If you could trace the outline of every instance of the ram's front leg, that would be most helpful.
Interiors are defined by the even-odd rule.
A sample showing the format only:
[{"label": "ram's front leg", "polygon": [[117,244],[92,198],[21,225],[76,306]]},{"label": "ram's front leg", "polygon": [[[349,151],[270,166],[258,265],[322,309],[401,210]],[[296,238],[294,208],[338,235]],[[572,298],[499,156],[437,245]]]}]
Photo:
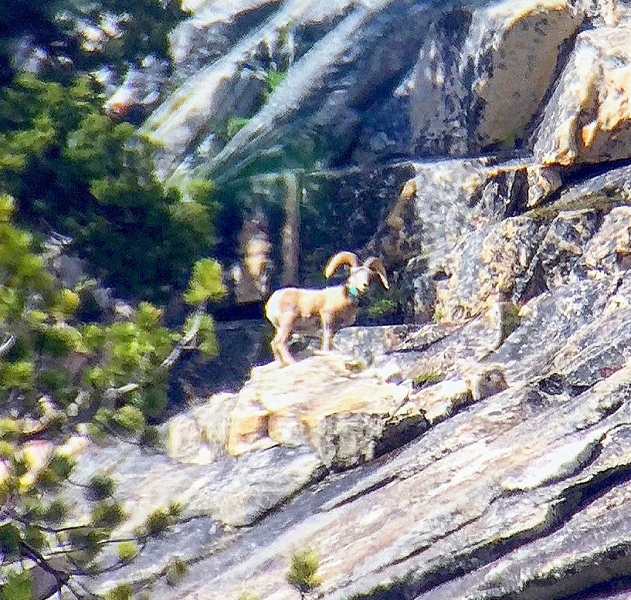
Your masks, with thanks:
[{"label": "ram's front leg", "polygon": [[332,318],[328,315],[322,315],[321,322],[322,320],[322,352],[329,352],[331,348],[332,342],[333,331],[332,330]]}]

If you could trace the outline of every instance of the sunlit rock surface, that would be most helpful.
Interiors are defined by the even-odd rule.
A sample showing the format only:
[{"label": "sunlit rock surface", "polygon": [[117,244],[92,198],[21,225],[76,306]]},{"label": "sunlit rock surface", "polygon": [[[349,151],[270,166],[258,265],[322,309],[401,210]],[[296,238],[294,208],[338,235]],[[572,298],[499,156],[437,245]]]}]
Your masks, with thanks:
[{"label": "sunlit rock surface", "polygon": [[[496,598],[565,598],[579,592],[582,598],[615,598],[601,591],[623,585],[630,572],[625,550],[631,543],[628,525],[631,452],[631,374],[629,345],[631,282],[627,271],[596,280],[588,277],[559,286],[529,301],[518,326],[495,350],[483,349],[494,327],[483,317],[447,329],[444,325],[421,326],[406,337],[411,342],[391,349],[373,364],[361,367],[339,354],[312,357],[285,369],[272,365],[256,369],[237,402],[254,390],[269,416],[267,434],[275,414],[282,416],[285,437],[274,440],[274,447],[251,447],[234,458],[219,452],[204,464],[185,456],[143,455],[135,448],[90,450],[77,475],[80,482],[95,467],[110,469],[130,498],[131,523],[139,522],[146,511],[174,500],[182,502],[186,517],[179,526],[144,549],[138,562],[102,579],[103,586],[117,577],[134,580],[154,598],[237,598],[246,591],[267,598],[299,599],[300,593],[285,580],[293,552],[302,547],[314,547],[320,556],[321,598],[485,598],[491,585]],[[371,459],[365,452],[367,435],[375,433],[374,417],[379,415],[379,389],[405,389],[399,414],[421,413],[428,420],[410,436],[390,437],[391,451]],[[470,381],[486,367],[504,373],[506,385],[485,397],[473,398]],[[239,417],[236,404],[227,396],[214,397],[191,413],[200,423],[205,415],[231,413],[230,428]],[[353,449],[354,462],[337,461],[333,473],[326,465],[327,449],[304,432],[319,421],[330,426],[315,428],[330,447]],[[181,582],[171,587],[159,574],[174,551],[191,565]],[[383,384],[378,361],[398,363],[402,381],[396,384]],[[437,419],[431,416],[437,397],[453,399]],[[357,421],[361,415],[373,414],[370,429]],[[432,382],[427,373],[438,373],[442,366],[444,380]],[[336,414],[336,428],[321,416]],[[172,433],[185,414],[171,422]],[[213,430],[201,437],[212,443]]]},{"label": "sunlit rock surface", "polygon": [[564,44],[579,28],[583,15],[572,2],[555,0],[545,1],[510,1],[489,3],[472,12],[470,5],[450,12],[432,25],[432,31],[420,52],[414,71],[410,95],[410,114],[413,144],[419,154],[436,154],[438,149],[449,155],[469,155],[493,145],[512,147],[519,138],[523,139],[542,99],[553,82],[557,63],[564,52]]},{"label": "sunlit rock surface", "polygon": [[553,96],[546,110],[540,127],[535,134],[533,150],[536,158],[542,163],[568,165],[576,163],[590,163],[628,158],[631,148],[629,94],[631,90],[631,29],[628,25],[585,31],[578,36],[575,49],[560,78]]},{"label": "sunlit rock surface", "polygon": [[[409,260],[401,275],[400,284],[409,296],[408,309],[419,320],[456,320],[486,313],[499,301],[506,300],[523,303],[542,292],[585,277],[596,279],[628,269],[628,209],[624,205],[629,199],[629,167],[622,167],[565,188],[557,200],[538,209],[527,210],[523,171],[520,185],[506,185],[519,179],[505,164],[499,171],[500,179],[481,180],[483,192],[467,198],[461,177],[452,182],[445,176],[439,180],[441,171],[446,165],[440,163],[409,200],[402,197],[395,206],[378,241],[385,254],[391,248],[407,248],[411,240],[420,247],[422,254]],[[439,197],[440,188],[452,192],[447,207],[433,207],[431,199]],[[401,215],[396,228],[390,227],[393,215]],[[422,219],[413,218],[415,205],[422,211]],[[458,172],[460,161],[456,161],[454,172]],[[443,246],[441,240],[451,240]]]},{"label": "sunlit rock surface", "polygon": [[[559,63],[566,59],[567,47],[586,15],[586,7],[564,0],[524,0],[520,2],[455,1],[446,3],[389,0],[361,3],[340,0],[323,4],[301,0],[280,3],[254,2],[219,6],[210,2],[174,31],[172,42],[176,88],[144,125],[143,132],[161,148],[161,170],[166,177],[210,176],[222,182],[248,172],[329,166],[343,162],[370,164],[413,154],[461,156],[492,146],[512,149],[524,140],[541,104],[553,83]],[[279,83],[269,88],[270,76]]]},{"label": "sunlit rock surface", "polygon": [[[350,2],[326,3],[326,8],[314,9],[313,3],[302,0],[295,0],[282,3],[272,3],[274,11],[251,29],[241,27],[234,39],[215,50],[215,55],[210,57],[203,66],[199,65],[149,118],[144,127],[144,134],[162,149],[161,169],[170,176],[190,151],[199,154],[198,164],[205,160],[213,160],[216,155],[236,132],[228,130],[231,119],[244,119],[241,123],[244,129],[250,129],[248,119],[267,106],[275,106],[268,94],[273,92],[265,81],[271,72],[284,74],[295,61],[293,28],[306,28],[332,21],[345,11]],[[219,22],[225,27],[226,17],[238,26],[239,18],[261,8],[235,5],[229,15],[211,12],[210,22]],[[299,98],[303,91],[297,82],[279,96],[290,102],[285,110],[291,107],[290,91]],[[176,59],[185,60],[179,55],[198,54],[198,49],[184,49],[181,43],[175,45]],[[191,27],[199,26],[205,16],[194,16]],[[190,43],[190,35],[183,34],[183,42]],[[202,27],[208,27],[208,21]]]},{"label": "sunlit rock surface", "polygon": [[[189,389],[189,406],[163,425],[164,449],[150,452],[120,442],[80,449],[75,482],[85,484],[96,471],[112,474],[131,519],[119,531],[123,537],[151,511],[179,501],[184,513],[176,525],[142,549],[136,562],[88,580],[101,592],[124,580],[153,600],[298,599],[443,600],[620,600],[631,595],[631,148],[629,144],[629,2],[618,1],[414,2],[410,0],[253,2],[190,2],[196,13],[173,34],[173,55],[179,67],[163,102],[144,124],[143,132],[161,146],[157,159],[162,176],[179,185],[193,177],[212,177],[231,199],[270,218],[269,238],[281,273],[285,207],[300,207],[300,281],[322,287],[321,267],[333,251],[348,249],[383,256],[405,323],[376,327],[356,326],[337,333],[332,354],[313,352],[314,343],[301,344],[297,363],[283,369],[252,352],[244,386],[218,394],[200,384]],[[286,579],[294,553],[308,547],[318,552],[320,586],[304,594]],[[178,585],[168,581],[167,564],[177,555],[189,566]],[[78,520],[90,518],[80,488],[69,490]]]},{"label": "sunlit rock surface", "polygon": [[[181,523],[143,549],[137,562],[92,582],[106,587],[118,579],[133,581],[154,599],[235,598],[246,592],[265,598],[301,598],[285,577],[294,551],[307,547],[317,549],[322,583],[317,592],[323,598],[485,599],[490,588],[497,598],[609,598],[625,586],[631,571],[624,554],[631,543],[628,524],[631,453],[631,344],[631,278],[625,269],[595,279],[584,273],[534,297],[521,308],[519,321],[505,338],[494,339],[497,326],[486,314],[461,323],[382,328],[377,338],[384,352],[367,361],[360,355],[378,342],[355,327],[338,334],[351,356],[336,353],[310,357],[284,369],[274,364],[257,367],[240,393],[217,395],[168,423],[170,456],[126,445],[83,449],[75,477],[78,484],[103,468],[116,478],[131,519],[120,533],[140,523],[149,511],[177,500],[185,508]],[[163,571],[174,554],[190,564],[187,573],[176,586],[167,584]],[[231,453],[230,434],[242,434],[248,425],[264,444],[250,443]],[[490,372],[504,384],[481,392]]]},{"label": "sunlit rock surface", "polygon": [[320,455],[324,464],[330,468],[345,468],[367,461],[417,435],[425,428],[425,421],[419,409],[400,414],[399,410],[406,402],[409,392],[407,387],[381,381],[378,377],[362,375],[362,364],[333,355],[312,359],[307,359],[282,369],[275,365],[255,368],[250,379],[241,391],[230,420],[227,446],[228,454],[239,455],[251,450],[278,444],[291,446],[306,445],[313,447]]}]

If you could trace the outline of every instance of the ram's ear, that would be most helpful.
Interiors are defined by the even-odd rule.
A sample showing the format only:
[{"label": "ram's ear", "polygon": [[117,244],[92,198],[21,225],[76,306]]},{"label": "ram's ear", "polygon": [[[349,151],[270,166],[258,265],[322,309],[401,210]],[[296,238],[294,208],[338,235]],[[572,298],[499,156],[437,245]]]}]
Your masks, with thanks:
[{"label": "ram's ear", "polygon": [[359,262],[357,255],[348,251],[343,251],[336,254],[330,258],[324,270],[325,276],[328,280],[341,265],[346,264],[355,269],[358,266]]},{"label": "ram's ear", "polygon": [[389,285],[384,265],[380,258],[376,257],[370,257],[364,262],[364,266],[368,267],[380,280],[385,289],[389,289]]}]

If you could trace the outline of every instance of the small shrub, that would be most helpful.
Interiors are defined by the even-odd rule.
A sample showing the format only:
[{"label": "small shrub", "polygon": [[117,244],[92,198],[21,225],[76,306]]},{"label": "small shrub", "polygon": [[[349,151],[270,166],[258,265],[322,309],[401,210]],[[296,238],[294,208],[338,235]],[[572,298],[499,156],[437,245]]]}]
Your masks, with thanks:
[{"label": "small shrub", "polygon": [[117,548],[117,553],[120,561],[126,563],[132,561],[138,553],[138,548],[137,544],[133,541],[123,541],[118,543]]},{"label": "small shrub", "polygon": [[160,431],[157,427],[151,426],[146,426],[143,431],[139,438],[139,442],[142,447],[156,450],[161,448],[162,442]]},{"label": "small shrub", "polygon": [[46,547],[48,541],[45,535],[41,529],[37,527],[28,526],[24,528],[23,538],[24,542],[30,547],[40,551]]},{"label": "small shrub", "polygon": [[287,579],[291,584],[302,592],[306,592],[313,589],[321,584],[321,578],[317,573],[319,566],[319,558],[317,552],[313,549],[308,548],[296,551],[292,556],[290,569],[287,575]]},{"label": "small shrub", "polygon": [[123,583],[118,585],[107,593],[104,600],[131,600],[132,596],[132,590],[130,585],[126,583]]},{"label": "small shrub", "polygon": [[148,518],[146,522],[146,530],[149,535],[156,535],[163,532],[168,526],[170,522],[170,519],[168,514],[162,510],[158,509],[151,514]]},{"label": "small shrub", "polygon": [[55,454],[47,466],[38,473],[37,482],[43,489],[51,490],[56,488],[67,479],[74,465],[73,458],[59,454]]},{"label": "small shrub", "polygon": [[11,571],[5,577],[5,582],[1,590],[1,596],[3,600],[22,600],[33,597],[32,582],[30,574],[26,571],[18,572]]},{"label": "small shrub", "polygon": [[51,502],[46,509],[45,513],[43,516],[46,521],[53,524],[58,524],[64,521],[68,513],[68,508],[64,502],[58,499]]},{"label": "small shrub", "polygon": [[103,530],[86,527],[84,528],[74,529],[69,531],[68,536],[68,540],[74,550],[83,552],[90,556],[95,555],[99,552],[101,545],[107,537]]},{"label": "small shrub", "polygon": [[174,586],[178,584],[187,572],[188,568],[185,562],[179,557],[174,556],[169,562],[166,568],[165,576],[166,576],[167,585]]},{"label": "small shrub", "polygon": [[175,501],[171,501],[168,506],[168,515],[174,519],[180,516],[182,512],[182,506],[179,502]]},{"label": "small shrub", "polygon": [[227,291],[222,279],[222,273],[221,266],[216,260],[208,258],[198,260],[194,265],[191,278],[187,289],[183,296],[185,302],[191,305],[197,305],[208,300],[218,300],[224,297]]},{"label": "small shrub", "polygon": [[35,366],[33,362],[24,360],[13,362],[8,362],[0,365],[0,377],[2,381],[2,388],[7,389],[11,389],[28,390],[32,388],[32,382]]},{"label": "small shrub", "polygon": [[128,405],[124,405],[115,412],[112,419],[119,427],[128,432],[138,432],[143,430],[145,425],[145,418],[141,410],[136,407]]},{"label": "small shrub", "polygon": [[89,482],[86,494],[89,499],[95,501],[103,500],[111,495],[114,489],[114,482],[111,477],[104,475],[95,475]]},{"label": "small shrub", "polygon": [[434,308],[434,312],[432,318],[433,323],[437,324],[446,321],[446,316],[447,318],[446,312],[444,308],[438,305],[437,304]]},{"label": "small shrub", "polygon": [[267,86],[268,86],[267,92],[267,96],[271,95],[276,88],[285,78],[287,74],[287,71],[271,70],[266,75]]},{"label": "small shrub", "polygon": [[240,118],[236,117],[228,120],[226,127],[226,136],[228,140],[232,139],[238,132],[241,129],[250,122],[251,118]]},{"label": "small shrub", "polygon": [[166,389],[164,385],[152,385],[147,388],[142,395],[142,412],[149,418],[156,418],[160,416],[168,404],[168,397]]},{"label": "small shrub", "polygon": [[15,525],[8,523],[0,526],[0,551],[5,556],[11,556],[18,553],[20,540],[20,531]]},{"label": "small shrub", "polygon": [[92,510],[92,523],[97,527],[112,528],[120,524],[125,519],[125,514],[122,507],[118,502],[111,500],[104,500],[95,505]]},{"label": "small shrub", "polygon": [[4,418],[0,418],[0,438],[11,441],[17,439],[21,431],[19,423],[14,419],[6,417]]},{"label": "small shrub", "polygon": [[380,298],[372,303],[367,310],[370,317],[374,319],[382,319],[394,315],[398,312],[398,305],[394,300],[387,298]]},{"label": "small shrub", "polygon": [[55,304],[53,307],[53,312],[59,319],[63,319],[65,317],[69,317],[75,314],[80,304],[80,297],[75,291],[68,289],[62,289],[57,296]]},{"label": "small shrub", "polygon": [[145,522],[144,527],[139,533],[142,536],[154,536],[163,533],[173,522],[176,516],[177,516],[175,507],[177,503],[173,503],[168,509],[161,508],[154,510],[148,517]]},{"label": "small shrub", "polygon": [[435,371],[430,371],[428,372],[422,372],[416,375],[413,380],[414,386],[417,388],[428,386],[443,380],[446,377],[443,373]]}]

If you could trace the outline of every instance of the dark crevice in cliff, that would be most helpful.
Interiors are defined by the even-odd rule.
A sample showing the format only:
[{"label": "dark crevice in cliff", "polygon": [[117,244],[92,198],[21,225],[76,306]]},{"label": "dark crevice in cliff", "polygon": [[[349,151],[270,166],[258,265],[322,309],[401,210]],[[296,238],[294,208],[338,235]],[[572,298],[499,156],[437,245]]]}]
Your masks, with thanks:
[{"label": "dark crevice in cliff", "polygon": [[631,165],[631,158],[598,163],[593,164],[585,163],[575,165],[564,170],[563,175],[564,186],[567,186],[579,183],[585,182],[608,173]]},{"label": "dark crevice in cliff", "polygon": [[[582,589],[577,592],[558,600],[601,600],[611,594],[620,594],[627,593],[631,598],[631,572],[630,574],[622,575],[613,579],[610,579]],[[602,569],[614,569],[620,572],[629,572],[628,569],[622,569],[620,564],[610,563],[607,565],[603,565]],[[596,577],[590,578],[595,581]],[[628,552],[628,549],[623,549]]]},{"label": "dark crevice in cliff", "polygon": [[588,481],[567,488],[557,507],[556,527],[550,530],[550,533],[564,526],[569,519],[577,513],[581,512],[615,488],[631,482],[631,464],[621,468],[614,468],[598,474]]},{"label": "dark crevice in cliff", "polygon": [[367,486],[361,488],[355,493],[345,496],[340,500],[327,505],[322,510],[329,511],[351,503],[362,497],[385,487],[398,479],[398,475],[391,475],[393,476],[383,478]]},{"label": "dark crevice in cliff", "polygon": [[608,549],[599,560],[591,564],[577,565],[575,569],[557,574],[550,578],[534,581],[528,585],[520,593],[511,593],[501,597],[502,600],[574,600],[603,599],[609,596],[600,594],[611,592],[619,593],[631,589],[631,546],[627,544],[622,544],[617,547]]},{"label": "dark crevice in cliff", "polygon": [[262,325],[265,323],[264,318],[264,303],[262,302],[236,303],[218,307],[210,311],[213,317],[216,322],[254,321],[258,321]]}]

